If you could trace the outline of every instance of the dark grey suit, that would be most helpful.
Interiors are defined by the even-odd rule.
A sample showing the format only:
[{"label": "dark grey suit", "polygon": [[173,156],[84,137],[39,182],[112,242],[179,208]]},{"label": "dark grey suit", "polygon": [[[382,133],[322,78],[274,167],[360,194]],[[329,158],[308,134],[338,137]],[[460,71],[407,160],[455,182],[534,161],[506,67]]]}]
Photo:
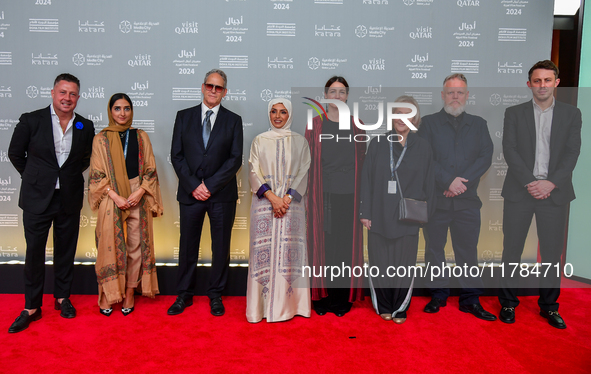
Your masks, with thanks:
[{"label": "dark grey suit", "polygon": [[[527,234],[534,214],[535,214],[542,262],[555,264],[560,262],[565,236],[568,203],[575,198],[572,182],[572,174],[580,152],[582,119],[580,109],[556,100],[553,114],[550,143],[550,156],[547,179],[557,186],[545,200],[538,200],[532,197],[527,190],[526,185],[536,180],[533,174],[535,160],[536,136],[533,103],[529,101],[522,104],[508,108],[505,113],[503,139],[503,150],[508,169],[502,192],[504,199],[503,228],[504,236],[504,247],[502,260],[505,264],[505,276],[501,281],[499,300],[503,307],[516,307],[519,303],[513,287],[518,283],[507,276],[508,263],[520,263]],[[560,277],[556,277],[556,269],[552,268],[548,275],[540,280],[540,298],[538,302],[541,309],[548,311],[558,311],[557,301],[560,291]]]}]

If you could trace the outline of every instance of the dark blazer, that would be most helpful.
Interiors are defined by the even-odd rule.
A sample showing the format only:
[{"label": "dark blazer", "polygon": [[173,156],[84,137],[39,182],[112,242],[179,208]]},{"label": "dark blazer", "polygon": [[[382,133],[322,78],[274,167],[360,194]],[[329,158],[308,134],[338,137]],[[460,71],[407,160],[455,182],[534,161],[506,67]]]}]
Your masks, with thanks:
[{"label": "dark blazer", "polygon": [[241,117],[221,106],[217,115],[209,140],[207,148],[204,147],[202,132],[201,105],[179,111],[177,114],[174,126],[171,151],[171,161],[179,180],[177,199],[182,204],[192,204],[198,201],[191,194],[203,181],[211,193],[211,197],[207,201],[216,202],[230,202],[238,200],[236,174],[242,165],[243,159],[243,130]]},{"label": "dark blazer", "polygon": [[[535,160],[536,136],[533,104],[531,100],[522,104],[507,108],[505,112],[503,136],[503,150],[508,169],[502,192],[502,196],[509,201],[518,202],[529,194],[525,186],[536,179],[533,174]],[[580,152],[582,119],[580,109],[555,100],[551,132],[549,169],[547,179],[556,185],[550,196],[554,203],[558,205],[563,205],[575,199],[574,189],[572,183],[572,174]]]},{"label": "dark blazer", "polygon": [[19,206],[25,211],[35,214],[42,214],[48,206],[54,193],[56,183],[59,177],[62,205],[66,213],[73,213],[82,209],[84,193],[84,180],[82,172],[88,168],[92,149],[92,142],[95,134],[93,122],[76,114],[73,123],[73,138],[69,156],[60,169],[56,158],[54,142],[50,106],[33,112],[22,114],[15,128],[8,150],[8,155],[13,165],[21,175],[22,181],[19,200]]},{"label": "dark blazer", "polygon": [[[379,142],[375,137],[370,143],[363,167],[361,183],[360,219],[368,219],[372,221],[371,232],[377,233],[389,239],[418,234],[420,225],[415,223],[399,221],[399,205],[401,197],[400,190],[395,194],[388,194],[388,183],[391,178],[389,141],[383,139]],[[435,194],[434,169],[431,146],[426,140],[409,131],[407,139],[407,150],[397,171],[402,192],[404,197],[428,202],[429,215],[435,212]],[[403,150],[401,143],[393,143],[392,151],[394,166],[398,160]],[[387,135],[396,133],[392,131]]]},{"label": "dark blazer", "polygon": [[[482,204],[477,194],[478,186],[481,178],[489,168],[492,162],[493,146],[486,120],[479,116],[463,113],[462,121],[456,134],[447,114],[443,109],[436,113],[423,117],[419,128],[418,135],[427,140],[431,145],[433,152],[435,174],[437,205],[439,209],[451,209],[451,200],[454,201],[454,209],[458,210],[470,208],[480,208]],[[456,177],[463,177],[470,181],[466,183],[467,191],[455,197],[447,198],[443,196],[444,191],[448,189],[450,185]]]}]

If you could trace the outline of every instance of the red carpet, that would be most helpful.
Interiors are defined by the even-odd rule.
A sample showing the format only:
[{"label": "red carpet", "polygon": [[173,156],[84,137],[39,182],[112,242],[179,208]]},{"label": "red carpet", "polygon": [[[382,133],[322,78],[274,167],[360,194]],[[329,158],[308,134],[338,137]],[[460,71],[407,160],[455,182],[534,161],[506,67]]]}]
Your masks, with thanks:
[{"label": "red carpet", "polygon": [[[407,322],[401,325],[383,321],[374,312],[369,301],[355,304],[351,312],[341,319],[331,314],[321,317],[313,313],[310,319],[299,317],[287,322],[250,324],[245,320],[245,297],[225,297],[226,315],[222,317],[211,317],[207,297],[195,297],[195,304],[178,316],[167,316],[166,310],[176,298],[162,295],[154,300],[136,297],[136,310],[125,318],[120,312],[120,305],[109,318],[99,314],[95,296],[74,295],[71,299],[78,311],[78,316],[71,320],[62,319],[53,308],[53,298],[49,294],[44,297],[43,317],[21,333],[8,334],[7,329],[20,312],[24,302],[23,295],[0,295],[0,340],[0,373],[193,373],[205,369],[209,373],[265,373],[269,372],[296,373],[370,372],[429,373],[591,373],[591,312],[588,305],[591,298],[591,289],[562,289],[560,311],[568,326],[566,330],[554,329],[538,314],[537,297],[523,297],[517,312],[517,322],[513,325],[479,320],[458,310],[457,297],[450,298],[446,307],[432,316],[421,311],[429,298],[414,297]],[[498,314],[499,305],[495,297],[484,297],[480,299],[485,309]]]}]

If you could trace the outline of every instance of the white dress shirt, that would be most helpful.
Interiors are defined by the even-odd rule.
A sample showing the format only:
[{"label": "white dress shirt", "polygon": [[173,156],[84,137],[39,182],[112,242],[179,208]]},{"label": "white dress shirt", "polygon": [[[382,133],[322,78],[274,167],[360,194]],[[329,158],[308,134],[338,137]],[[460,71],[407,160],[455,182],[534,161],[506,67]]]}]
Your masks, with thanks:
[{"label": "white dress shirt", "polygon": [[205,120],[207,111],[212,109],[213,113],[210,117],[211,129],[212,131],[221,105],[222,104],[219,104],[213,108],[208,108],[202,101],[201,116],[202,114],[201,124],[203,124]]},{"label": "white dress shirt", "polygon": [[536,132],[536,139],[535,162],[533,172],[535,179],[547,179],[548,175],[549,162],[550,158],[550,145],[551,131],[553,116],[553,110],[555,106],[555,99],[553,98],[552,105],[543,111],[533,100],[534,116]]},{"label": "white dress shirt", "polygon": [[[73,136],[73,130],[72,128],[75,115],[72,113],[72,117],[69,121],[65,131],[62,130],[60,123],[59,118],[54,109],[53,104],[51,104],[50,107],[52,122],[53,137],[56,156],[56,158],[60,167],[63,165],[69,156],[72,144]],[[60,188],[59,181],[59,177],[55,186],[56,190]]]}]

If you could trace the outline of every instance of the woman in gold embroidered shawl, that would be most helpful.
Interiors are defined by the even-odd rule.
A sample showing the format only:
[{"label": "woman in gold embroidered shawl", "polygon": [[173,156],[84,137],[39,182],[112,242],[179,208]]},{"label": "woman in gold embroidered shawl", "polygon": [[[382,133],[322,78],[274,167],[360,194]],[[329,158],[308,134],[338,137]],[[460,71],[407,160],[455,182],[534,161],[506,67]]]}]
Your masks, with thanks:
[{"label": "woman in gold embroidered shawl", "polygon": [[155,161],[149,137],[143,130],[131,128],[133,117],[132,101],[125,93],[117,93],[111,97],[108,107],[109,126],[95,136],[90,164],[89,185],[89,200],[92,210],[97,212],[96,237],[97,252],[96,271],[98,281],[99,307],[102,314],[108,316],[112,313],[112,305],[123,301],[122,312],[125,316],[134,310],[134,291],[141,284],[141,294],[153,298],[159,293],[155,263],[152,218],[162,215],[162,202]]}]

